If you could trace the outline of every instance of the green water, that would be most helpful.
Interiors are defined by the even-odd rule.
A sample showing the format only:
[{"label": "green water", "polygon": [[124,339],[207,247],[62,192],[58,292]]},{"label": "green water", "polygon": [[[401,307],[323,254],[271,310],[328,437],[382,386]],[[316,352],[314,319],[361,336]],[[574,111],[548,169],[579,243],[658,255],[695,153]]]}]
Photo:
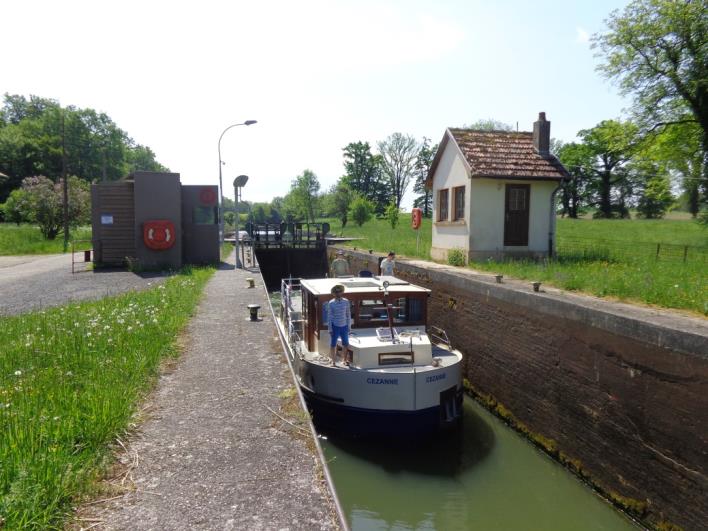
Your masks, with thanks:
[{"label": "green water", "polygon": [[526,530],[637,530],[634,524],[596,495],[562,467],[551,460],[473,401],[466,398],[463,428],[453,436],[416,446],[398,442],[385,445],[339,440],[331,436],[321,443],[342,505],[352,530]]}]

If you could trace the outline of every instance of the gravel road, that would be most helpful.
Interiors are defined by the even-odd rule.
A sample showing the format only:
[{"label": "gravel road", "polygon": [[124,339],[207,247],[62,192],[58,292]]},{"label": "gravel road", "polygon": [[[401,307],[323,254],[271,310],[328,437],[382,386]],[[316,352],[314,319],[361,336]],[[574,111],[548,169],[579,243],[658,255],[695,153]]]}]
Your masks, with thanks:
[{"label": "gravel road", "polygon": [[77,264],[75,275],[71,271],[71,254],[51,255],[0,256],[0,316],[17,314],[85,299],[96,299],[132,290],[146,289],[157,282],[163,282],[167,275],[160,273],[133,273],[123,270],[106,270],[86,271],[83,263]]}]

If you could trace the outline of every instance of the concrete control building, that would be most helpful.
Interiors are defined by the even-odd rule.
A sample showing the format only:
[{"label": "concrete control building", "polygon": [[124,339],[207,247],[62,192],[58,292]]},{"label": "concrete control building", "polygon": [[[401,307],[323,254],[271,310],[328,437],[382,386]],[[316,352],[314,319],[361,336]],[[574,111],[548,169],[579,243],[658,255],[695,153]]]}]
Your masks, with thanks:
[{"label": "concrete control building", "polygon": [[176,269],[185,264],[219,263],[218,186],[181,185],[179,173],[161,173],[139,171],[122,181],[93,184],[91,188],[94,261],[96,265],[117,266],[132,263],[141,268],[167,268]]}]

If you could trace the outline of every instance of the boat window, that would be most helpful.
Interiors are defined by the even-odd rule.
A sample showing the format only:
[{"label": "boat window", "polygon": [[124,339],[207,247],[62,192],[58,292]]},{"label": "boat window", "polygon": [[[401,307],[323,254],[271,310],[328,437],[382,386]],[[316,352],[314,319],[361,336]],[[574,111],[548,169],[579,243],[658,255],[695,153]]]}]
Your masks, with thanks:
[{"label": "boat window", "polygon": [[386,322],[388,318],[387,319],[386,305],[382,299],[362,299],[359,303],[358,320],[364,322]]},{"label": "boat window", "polygon": [[389,365],[412,364],[414,361],[414,354],[408,351],[406,352],[399,352],[379,353],[379,365]]}]

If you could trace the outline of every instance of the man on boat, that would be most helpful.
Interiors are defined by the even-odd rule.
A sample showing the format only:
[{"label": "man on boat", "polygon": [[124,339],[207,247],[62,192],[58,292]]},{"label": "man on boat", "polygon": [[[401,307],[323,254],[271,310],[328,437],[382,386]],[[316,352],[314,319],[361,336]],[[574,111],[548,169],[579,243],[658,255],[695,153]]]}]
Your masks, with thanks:
[{"label": "man on boat", "polygon": [[331,270],[333,277],[338,277],[351,276],[351,274],[348,261],[344,257],[344,250],[337,250],[337,257],[333,261],[331,265]]},{"label": "man on boat", "polygon": [[335,353],[337,339],[341,338],[343,347],[347,353],[345,356],[345,364],[348,365],[351,361],[348,357],[349,337],[351,318],[350,302],[342,296],[345,290],[344,286],[339,283],[332,287],[331,292],[335,298],[330,300],[324,307],[326,320],[330,337],[330,357],[334,365],[336,360]]},{"label": "man on boat", "polygon": [[394,276],[395,258],[395,252],[390,251],[387,256],[381,263],[381,275],[388,276]]}]

